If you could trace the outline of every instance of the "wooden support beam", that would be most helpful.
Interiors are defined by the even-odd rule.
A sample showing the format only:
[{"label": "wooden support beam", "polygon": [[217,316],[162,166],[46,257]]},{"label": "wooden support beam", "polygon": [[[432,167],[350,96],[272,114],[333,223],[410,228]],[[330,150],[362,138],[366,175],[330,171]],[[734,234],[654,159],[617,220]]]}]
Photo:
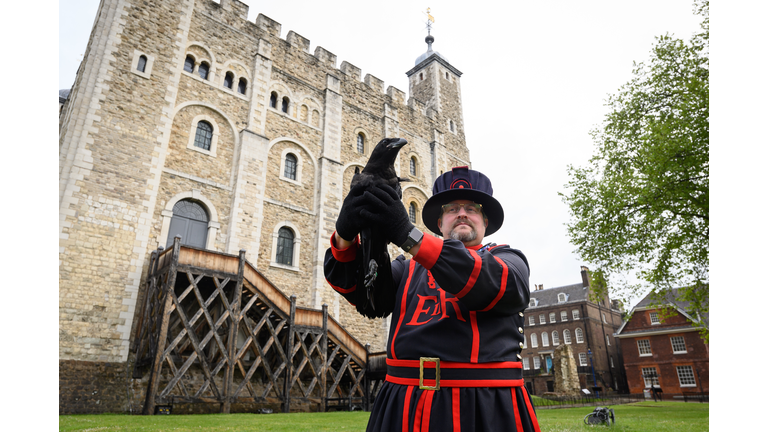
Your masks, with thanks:
[{"label": "wooden support beam", "polygon": [[[239,255],[238,273],[235,288],[231,295],[228,307],[229,309],[229,322],[228,353],[228,361],[223,392],[225,400],[221,407],[221,413],[230,413],[231,401],[233,394],[233,383],[235,368],[235,363],[234,359],[237,351],[237,333],[240,321],[242,318],[240,314],[240,306],[245,263],[245,249],[240,249]],[[226,296],[222,299],[226,303]]]},{"label": "wooden support beam", "polygon": [[286,362],[286,366],[284,382],[284,394],[283,413],[290,413],[290,384],[292,377],[292,365],[293,357],[291,353],[293,353],[294,327],[296,312],[296,296],[292,295],[290,298],[290,312],[288,326],[288,333],[285,345],[285,352],[289,354]]},{"label": "wooden support beam", "polygon": [[322,358],[321,356],[322,364],[321,368],[322,384],[322,411],[327,412],[327,373],[328,365],[327,367],[328,351],[328,305],[324,303],[322,306],[323,316],[323,320],[321,348]]}]

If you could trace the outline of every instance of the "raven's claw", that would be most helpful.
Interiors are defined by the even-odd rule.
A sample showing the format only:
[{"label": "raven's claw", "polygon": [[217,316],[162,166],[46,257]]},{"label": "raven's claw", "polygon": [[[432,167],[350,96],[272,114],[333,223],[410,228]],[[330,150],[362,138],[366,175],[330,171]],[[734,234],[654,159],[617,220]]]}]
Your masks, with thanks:
[{"label": "raven's claw", "polygon": [[375,310],[375,305],[373,291],[374,286],[374,282],[377,276],[378,265],[375,260],[369,260],[369,266],[368,271],[365,276],[365,286],[367,290],[367,296],[373,310]]}]

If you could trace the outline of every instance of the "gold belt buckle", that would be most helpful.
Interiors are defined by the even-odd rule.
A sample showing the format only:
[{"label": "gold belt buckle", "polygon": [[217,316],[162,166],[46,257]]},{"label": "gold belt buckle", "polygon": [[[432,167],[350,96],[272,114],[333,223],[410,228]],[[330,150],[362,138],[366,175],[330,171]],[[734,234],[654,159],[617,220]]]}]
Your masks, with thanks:
[{"label": "gold belt buckle", "polygon": [[[421,357],[419,361],[419,388],[423,390],[440,390],[440,359],[436,357]],[[424,368],[424,362],[432,362],[436,364],[435,371],[435,379],[436,381],[435,386],[425,386],[423,382]]]}]

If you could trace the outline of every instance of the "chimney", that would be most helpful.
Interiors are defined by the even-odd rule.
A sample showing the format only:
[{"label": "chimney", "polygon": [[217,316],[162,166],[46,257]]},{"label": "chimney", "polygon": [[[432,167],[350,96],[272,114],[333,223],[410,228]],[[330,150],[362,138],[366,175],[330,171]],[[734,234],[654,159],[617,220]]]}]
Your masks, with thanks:
[{"label": "chimney", "polygon": [[584,288],[588,288],[590,286],[589,269],[585,266],[581,266],[582,287]]}]

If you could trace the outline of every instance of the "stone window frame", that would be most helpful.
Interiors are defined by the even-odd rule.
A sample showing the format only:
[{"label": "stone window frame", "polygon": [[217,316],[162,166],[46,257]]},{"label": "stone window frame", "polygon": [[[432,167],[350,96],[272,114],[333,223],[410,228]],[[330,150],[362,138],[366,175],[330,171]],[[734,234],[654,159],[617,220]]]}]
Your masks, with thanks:
[{"label": "stone window frame", "polygon": [[[670,339],[673,354],[687,354],[687,346],[685,342],[684,336],[680,335],[676,336],[671,336]],[[682,344],[682,350],[678,349]],[[678,343],[676,348],[676,337]]]},{"label": "stone window frame", "polygon": [[[284,220],[279,222],[274,226],[272,234],[272,245],[270,255],[270,262],[269,266],[286,270],[297,272],[301,271],[300,267],[298,266],[301,246],[301,235],[298,226],[287,220]],[[290,266],[283,264],[277,262],[277,245],[279,233],[279,230],[284,227],[289,229],[294,233],[292,261],[293,265]]]},{"label": "stone window frame", "polygon": [[[302,186],[303,158],[300,151],[293,147],[287,147],[281,151],[280,164],[279,179],[296,185],[298,186]],[[293,155],[297,159],[296,174],[296,180],[285,177],[285,165],[286,157],[289,153]]]},{"label": "stone window frame", "polygon": [[[234,72],[230,70],[228,70],[224,72],[222,79],[222,85],[223,89],[230,91],[234,91],[233,90],[235,79],[236,77]],[[232,75],[232,79],[230,83],[230,87],[227,87],[226,83],[226,79],[228,75]]]},{"label": "stone window frame", "polygon": [[642,357],[652,356],[652,349],[650,343],[650,339],[637,339],[637,344],[639,356]]},{"label": "stone window frame", "polygon": [[457,133],[457,129],[456,124],[452,119],[449,119],[448,122],[448,128],[451,133],[455,134]]},{"label": "stone window frame", "polygon": [[[697,387],[692,365],[680,365],[676,366],[676,370],[678,377],[680,387]],[[681,370],[686,372],[681,374]]]},{"label": "stone window frame", "polygon": [[[408,174],[410,177],[417,178],[422,175],[422,165],[421,157],[416,152],[412,152],[408,154],[409,167],[408,170]],[[410,165],[411,161],[413,161],[415,165],[415,174],[411,174]]]},{"label": "stone window frame", "polygon": [[561,311],[560,314],[561,322],[567,322],[568,320],[568,316],[567,311]]},{"label": "stone window frame", "polygon": [[[353,142],[352,147],[355,155],[369,156],[372,150],[370,134],[365,128],[361,127],[356,127],[353,132]],[[363,144],[364,148],[364,153],[359,153],[357,148],[358,144],[357,137],[362,134],[364,140]]]},{"label": "stone window frame", "polygon": [[576,328],[574,332],[575,334],[576,343],[584,343],[584,341],[583,330],[580,328]]},{"label": "stone window frame", "polygon": [[[217,157],[217,146],[219,134],[219,127],[216,121],[210,116],[206,114],[200,114],[195,116],[191,122],[187,149],[193,150],[212,157]],[[207,121],[213,128],[213,134],[212,136],[210,150],[203,149],[194,145],[198,123],[201,121]]]},{"label": "stone window frame", "polygon": [[[221,69],[220,77],[218,77],[218,82],[220,89],[236,96],[242,99],[247,99],[248,91],[250,88],[250,76],[238,74],[236,69],[231,65],[237,65],[246,70],[248,69],[240,62],[236,60],[229,60],[224,63]],[[233,76],[231,88],[226,87],[224,83],[227,73],[232,73]],[[245,80],[246,87],[244,93],[239,92],[239,87],[240,80]]]},{"label": "stone window frame", "polygon": [[[217,62],[212,50],[200,41],[194,41],[187,44],[184,56],[184,62],[187,56],[191,56],[195,62],[192,73],[185,71],[182,64],[181,72],[199,81],[204,82],[215,87],[215,84],[218,80]],[[208,75],[206,79],[203,79],[199,74],[199,66],[204,62],[208,64]],[[199,57],[189,50],[193,47],[199,47],[206,55]]]},{"label": "stone window frame", "polygon": [[218,213],[214,204],[198,189],[192,189],[192,190],[181,192],[169,199],[161,212],[161,230],[157,239],[157,245],[164,247],[170,227],[171,220],[173,216],[173,208],[177,202],[187,199],[196,201],[203,206],[208,213],[209,218],[205,249],[216,251],[215,245],[215,241],[221,226],[219,220]]},{"label": "stone window frame", "polygon": [[[131,69],[130,69],[132,73],[146,79],[150,79],[151,75],[152,68],[154,61],[155,57],[151,55],[144,52],[138,50],[134,50],[134,54],[131,65]],[[137,70],[139,59],[142,55],[146,57],[147,61],[146,63],[144,72]]]},{"label": "stone window frame", "polygon": [[[408,211],[409,219],[411,223],[416,224],[418,222],[420,213],[418,202],[415,200],[410,200],[408,207]],[[412,209],[413,211],[413,220],[410,220],[411,212]]]},{"label": "stone window frame", "polygon": [[556,316],[555,312],[550,312],[549,315],[549,322],[552,323],[556,323]]}]

